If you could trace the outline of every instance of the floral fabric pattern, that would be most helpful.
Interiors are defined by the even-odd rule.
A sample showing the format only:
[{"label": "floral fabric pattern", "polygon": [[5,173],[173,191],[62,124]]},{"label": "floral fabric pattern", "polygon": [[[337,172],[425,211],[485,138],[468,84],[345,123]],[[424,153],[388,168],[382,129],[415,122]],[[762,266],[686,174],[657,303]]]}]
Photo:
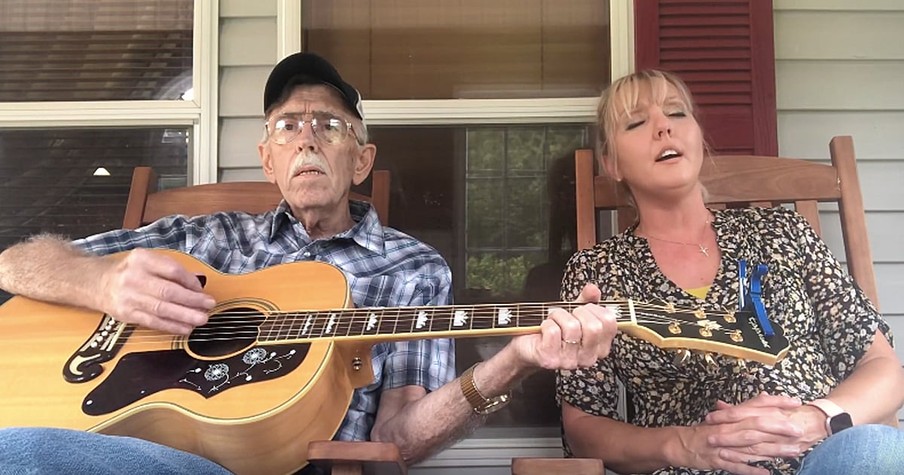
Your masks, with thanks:
[{"label": "floral fabric pattern", "polygon": [[[891,342],[890,328],[802,216],[783,208],[754,208],[746,209],[713,210],[713,225],[722,254],[720,267],[705,299],[699,299],[680,289],[659,271],[646,240],[634,234],[634,228],[573,256],[567,265],[562,288],[562,299],[573,300],[587,282],[598,284],[604,298],[623,298],[717,311],[737,309],[739,295],[738,260],[746,260],[749,265],[768,264],[768,272],[763,280],[763,300],[771,322],[782,327],[791,347],[783,360],[773,366],[713,354],[716,365],[707,364],[702,354],[695,352],[679,366],[674,363],[674,351],[665,350],[619,331],[609,356],[590,368],[558,373],[557,398],[588,413],[620,420],[617,410],[619,396],[618,381],[624,385],[631,399],[625,403],[634,409],[631,423],[642,427],[687,426],[701,422],[719,399],[736,405],[763,392],[782,394],[808,401],[823,397],[849,375],[871,344],[878,328]],[[794,474],[802,459],[786,459],[777,464],[764,462],[760,465],[776,474]],[[724,472],[668,467],[653,472],[657,475],[698,475]],[[567,440],[562,440],[569,455]]]}]

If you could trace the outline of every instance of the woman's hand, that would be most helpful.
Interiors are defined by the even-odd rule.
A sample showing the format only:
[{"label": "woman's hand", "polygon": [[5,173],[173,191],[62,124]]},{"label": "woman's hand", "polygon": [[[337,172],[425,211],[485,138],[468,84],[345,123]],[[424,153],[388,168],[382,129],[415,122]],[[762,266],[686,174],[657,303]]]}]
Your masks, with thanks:
[{"label": "woman's hand", "polygon": [[719,401],[714,411],[707,415],[706,424],[729,427],[738,424],[743,424],[750,428],[743,431],[725,431],[712,435],[709,442],[728,451],[730,457],[737,457],[746,454],[771,458],[796,457],[827,436],[824,425],[825,416],[816,408],[804,405],[797,399],[784,396],[773,396],[764,392],[740,405],[732,405]]}]

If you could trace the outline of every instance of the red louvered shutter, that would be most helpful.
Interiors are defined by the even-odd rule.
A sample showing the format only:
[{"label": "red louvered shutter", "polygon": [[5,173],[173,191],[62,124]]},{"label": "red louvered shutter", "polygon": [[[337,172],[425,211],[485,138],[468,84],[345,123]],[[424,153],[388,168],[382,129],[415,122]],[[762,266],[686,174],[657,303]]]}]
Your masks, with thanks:
[{"label": "red louvered shutter", "polygon": [[711,1],[677,0],[635,0],[635,69],[657,68],[677,73],[687,82],[700,109],[701,122],[707,138],[714,150],[721,154],[778,155],[772,2],[768,0],[727,0]]}]

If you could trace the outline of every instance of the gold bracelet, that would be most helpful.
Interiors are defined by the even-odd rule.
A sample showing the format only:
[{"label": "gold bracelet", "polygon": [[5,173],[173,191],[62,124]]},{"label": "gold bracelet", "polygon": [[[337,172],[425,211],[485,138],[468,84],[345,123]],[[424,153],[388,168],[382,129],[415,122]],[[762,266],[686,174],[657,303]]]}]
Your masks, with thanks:
[{"label": "gold bracelet", "polygon": [[506,405],[511,400],[511,392],[490,398],[486,398],[477,388],[474,379],[474,368],[480,363],[476,363],[467,369],[460,377],[460,387],[463,395],[470,405],[475,413],[481,415],[486,415],[497,411]]}]

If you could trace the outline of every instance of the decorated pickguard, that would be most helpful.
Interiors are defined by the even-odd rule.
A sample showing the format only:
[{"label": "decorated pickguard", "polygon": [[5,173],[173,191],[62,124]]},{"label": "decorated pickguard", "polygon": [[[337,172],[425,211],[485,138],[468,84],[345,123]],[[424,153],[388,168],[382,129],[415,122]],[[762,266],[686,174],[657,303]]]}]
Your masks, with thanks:
[{"label": "decorated pickguard", "polygon": [[279,345],[255,346],[231,357],[210,361],[199,360],[180,349],[132,353],[125,355],[105,380],[86,396],[82,403],[83,413],[94,416],[106,414],[123,408],[159,391],[179,388],[194,391],[208,399],[228,389],[261,381],[275,379],[288,374],[298,367],[307,354],[310,344],[283,344]]}]

